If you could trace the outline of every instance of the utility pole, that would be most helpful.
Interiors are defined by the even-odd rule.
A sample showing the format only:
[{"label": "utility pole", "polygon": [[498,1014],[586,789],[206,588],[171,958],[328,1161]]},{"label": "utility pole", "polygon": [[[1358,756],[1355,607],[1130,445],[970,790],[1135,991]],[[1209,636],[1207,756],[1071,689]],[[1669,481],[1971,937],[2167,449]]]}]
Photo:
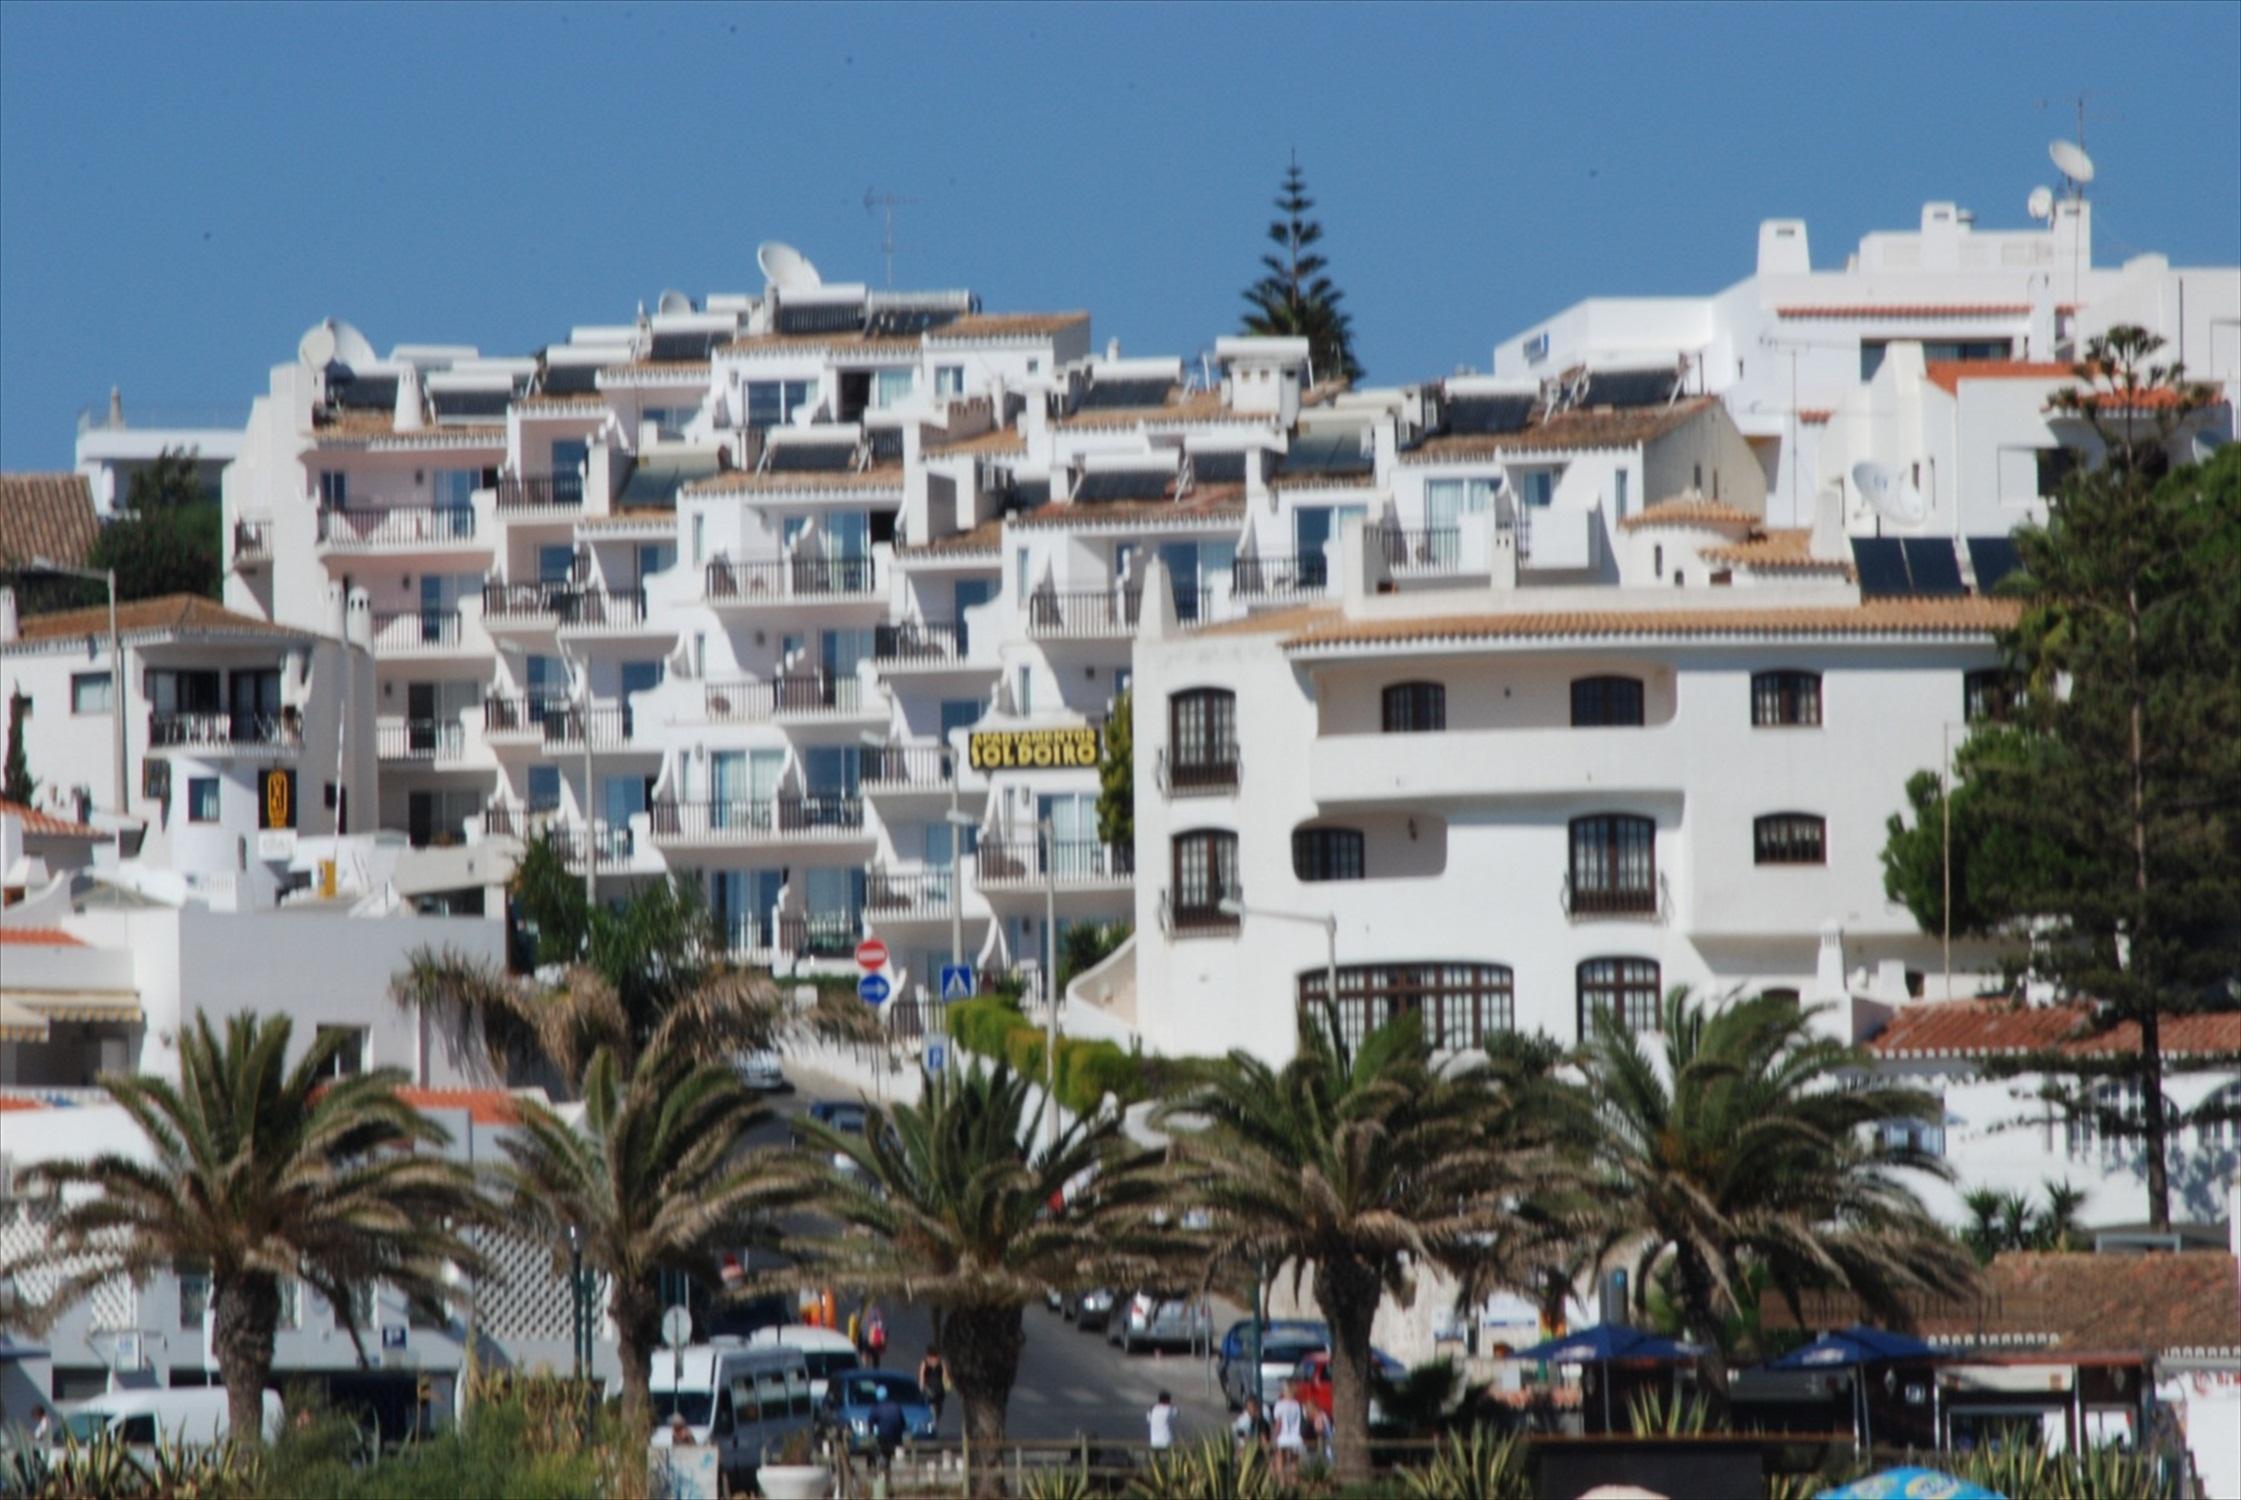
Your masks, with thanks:
[{"label": "utility pole", "polygon": [[1047,1151],[1055,1156],[1058,1132],[1055,1074],[1059,1033],[1058,1010],[1059,1005],[1057,936],[1055,922],[1055,902],[1057,851],[1054,822],[1047,818],[1039,821],[1038,828],[1045,844],[1046,946],[1046,1094],[1045,1102]]},{"label": "utility pole", "polygon": [[885,269],[885,283],[888,290],[892,290],[894,285],[893,266],[896,251],[895,232],[895,208],[912,204],[916,200],[890,193],[880,193],[875,189],[867,188],[863,202],[867,212],[883,212],[882,251]]}]

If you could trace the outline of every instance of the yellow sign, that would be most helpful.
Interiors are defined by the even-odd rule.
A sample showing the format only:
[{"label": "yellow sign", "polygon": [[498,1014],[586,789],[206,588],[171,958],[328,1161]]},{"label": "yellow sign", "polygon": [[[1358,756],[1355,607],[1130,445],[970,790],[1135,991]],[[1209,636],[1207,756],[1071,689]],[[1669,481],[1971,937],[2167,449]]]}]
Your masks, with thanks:
[{"label": "yellow sign", "polygon": [[291,829],[296,826],[294,801],[295,771],[283,769],[266,769],[260,777],[260,813],[259,828],[264,830]]},{"label": "yellow sign", "polygon": [[977,732],[968,736],[970,767],[980,771],[1076,768],[1096,768],[1100,758],[1100,730],[1086,726],[1075,728]]}]

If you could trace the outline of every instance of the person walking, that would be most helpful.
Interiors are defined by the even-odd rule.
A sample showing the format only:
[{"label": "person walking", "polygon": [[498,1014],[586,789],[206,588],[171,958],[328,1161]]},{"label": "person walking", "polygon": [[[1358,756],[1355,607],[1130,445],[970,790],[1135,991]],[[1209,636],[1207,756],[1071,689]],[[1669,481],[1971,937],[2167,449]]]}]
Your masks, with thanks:
[{"label": "person walking", "polygon": [[848,1317],[845,1332],[850,1344],[857,1352],[860,1358],[864,1352],[863,1321],[861,1308],[851,1311]]},{"label": "person walking", "polygon": [[1272,1413],[1272,1441],[1275,1476],[1280,1485],[1296,1480],[1305,1448],[1305,1416],[1302,1404],[1298,1398],[1294,1382],[1286,1380]]},{"label": "person walking", "polygon": [[1148,1411],[1149,1445],[1154,1452],[1173,1449],[1175,1437],[1174,1425],[1175,1409],[1169,1392],[1161,1389],[1154,1404]]},{"label": "person walking", "polygon": [[877,1446],[882,1473],[891,1472],[894,1456],[906,1434],[906,1418],[892,1385],[883,1381],[880,1387],[880,1396],[869,1415],[869,1425]]},{"label": "person walking", "polygon": [[47,1407],[40,1403],[34,1406],[31,1416],[31,1436],[35,1445],[42,1448],[52,1445],[56,1437],[56,1425]]},{"label": "person walking", "polygon": [[1247,1397],[1243,1408],[1232,1424],[1233,1447],[1241,1460],[1250,1449],[1265,1452],[1269,1441],[1269,1424],[1259,1394],[1252,1394]]},{"label": "person walking", "polygon": [[937,1346],[929,1344],[918,1369],[918,1381],[926,1395],[935,1426],[938,1432],[946,1397],[946,1369]]},{"label": "person walking", "polygon": [[887,1338],[883,1317],[878,1305],[873,1303],[864,1324],[864,1348],[871,1368],[878,1369],[882,1367]]}]

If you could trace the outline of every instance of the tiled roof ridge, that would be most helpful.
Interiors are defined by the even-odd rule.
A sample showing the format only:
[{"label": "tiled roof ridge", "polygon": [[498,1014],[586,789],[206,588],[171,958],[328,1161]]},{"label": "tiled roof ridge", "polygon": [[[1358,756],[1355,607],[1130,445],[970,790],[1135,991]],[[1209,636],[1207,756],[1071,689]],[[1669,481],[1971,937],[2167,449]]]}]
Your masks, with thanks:
[{"label": "tiled roof ridge", "polygon": [[[227,609],[219,602],[200,595],[177,593],[121,603],[116,614],[119,634],[130,635],[164,631],[195,630],[260,634],[294,638],[304,638],[311,633]],[[109,627],[108,607],[102,606],[25,616],[18,623],[19,642],[32,643],[92,635],[105,636]]]},{"label": "tiled roof ridge", "polygon": [[1692,491],[1658,501],[1618,522],[1622,530],[1633,530],[1659,526],[1732,526],[1759,527],[1761,518],[1727,503]]},{"label": "tiled roof ridge", "polygon": [[99,831],[86,824],[57,817],[34,807],[0,798],[0,813],[16,817],[23,823],[26,832],[35,836],[98,839],[104,836]]},{"label": "tiled roof ridge", "polygon": [[[2077,1055],[2108,1055],[2138,1050],[2139,1023],[2122,1018],[2101,1026],[2090,1001],[2074,1000],[2035,1005],[2002,997],[1958,1000],[1916,1002],[1900,1007],[1867,1046],[1880,1056],[1922,1058],[2011,1057],[2054,1051]],[[2159,1035],[2165,1055],[2217,1055],[2241,1053],[2241,1010],[2177,1012],[2164,1017]]]},{"label": "tiled roof ridge", "polygon": [[17,472],[0,475],[0,563],[27,562],[37,556],[70,565],[83,565],[100,530],[86,476],[72,472]]},{"label": "tiled roof ridge", "polygon": [[1697,609],[1550,610],[1341,621],[1284,642],[1288,652],[1354,644],[1403,644],[1568,636],[1739,635],[1988,635],[2013,625],[2021,606],[2014,600],[1964,596],[1932,599],[1896,598],[1817,606],[1792,604],[1734,605]]}]

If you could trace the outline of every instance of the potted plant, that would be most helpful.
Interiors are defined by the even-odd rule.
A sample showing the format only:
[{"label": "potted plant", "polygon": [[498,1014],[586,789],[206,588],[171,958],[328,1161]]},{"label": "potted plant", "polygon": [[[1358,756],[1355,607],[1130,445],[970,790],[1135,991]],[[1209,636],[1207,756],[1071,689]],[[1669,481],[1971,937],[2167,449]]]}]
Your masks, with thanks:
[{"label": "potted plant", "polygon": [[771,1500],[826,1500],[832,1485],[831,1469],[820,1459],[810,1430],[801,1429],[788,1434],[773,1455],[766,1449],[765,1460],[756,1470],[756,1482],[761,1494]]}]

